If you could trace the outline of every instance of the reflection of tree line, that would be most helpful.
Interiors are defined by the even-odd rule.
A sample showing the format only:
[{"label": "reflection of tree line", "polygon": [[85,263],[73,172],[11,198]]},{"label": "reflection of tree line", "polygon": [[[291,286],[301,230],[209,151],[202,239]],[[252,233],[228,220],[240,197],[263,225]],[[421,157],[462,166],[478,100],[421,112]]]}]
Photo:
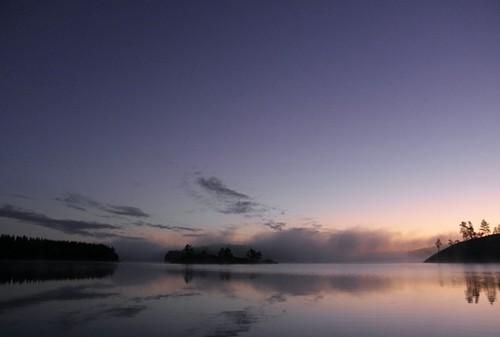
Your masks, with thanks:
[{"label": "reflection of tree line", "polygon": [[[231,271],[197,270],[190,268],[174,270],[169,271],[170,274],[181,276],[186,284],[190,284],[196,279],[206,282],[214,281],[214,287],[218,281],[221,285],[226,282],[235,281],[240,281],[252,283],[256,288],[272,290],[294,295],[299,294],[311,294],[323,291],[333,290],[342,292],[355,293],[386,291],[387,289],[396,288],[401,281],[389,277],[352,275],[318,275],[280,274],[232,273]],[[463,279],[465,286],[465,298],[468,303],[478,303],[481,293],[484,293],[489,303],[492,304],[496,301],[497,289],[500,291],[500,278],[493,273],[476,273],[466,272]],[[440,284],[445,285],[442,279]]]},{"label": "reflection of tree line", "polygon": [[500,280],[498,280],[496,276],[491,273],[486,273],[481,276],[481,275],[469,273],[465,273],[465,298],[468,303],[478,303],[481,292],[485,293],[489,303],[493,304],[496,300],[497,287],[500,291]]},{"label": "reflection of tree line", "polygon": [[0,264],[0,284],[11,283],[24,283],[53,280],[65,280],[88,279],[102,278],[111,276],[115,272],[116,264],[112,263],[87,263],[81,262],[77,263],[65,262],[5,262]]},{"label": "reflection of tree line", "polygon": [[291,295],[310,295],[319,293],[323,291],[334,291],[350,293],[359,293],[384,291],[395,286],[395,281],[388,277],[369,275],[341,274],[342,275],[325,275],[282,273],[272,273],[268,272],[262,273],[250,271],[210,270],[186,267],[188,268],[177,268],[167,270],[167,273],[173,277],[181,277],[185,283],[195,287],[199,286],[203,289],[214,289],[225,290],[225,286],[231,283],[237,284],[242,283],[249,285],[259,291],[270,292],[278,292]]}]

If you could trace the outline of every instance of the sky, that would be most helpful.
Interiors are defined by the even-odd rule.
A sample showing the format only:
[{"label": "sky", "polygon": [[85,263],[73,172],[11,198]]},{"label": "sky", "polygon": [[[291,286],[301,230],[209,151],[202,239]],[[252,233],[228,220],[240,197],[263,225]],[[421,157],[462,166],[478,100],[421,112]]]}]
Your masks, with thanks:
[{"label": "sky", "polygon": [[253,244],[285,257],[299,246],[307,246],[316,260],[362,259],[368,256],[386,258],[405,250],[430,246],[438,235],[445,239],[456,235],[459,221],[487,219],[492,225],[500,224],[500,93],[500,2],[494,1],[87,1],[2,1],[0,5],[0,93],[0,233],[64,239],[112,242],[138,254],[152,248],[180,247],[185,244],[232,243]]}]

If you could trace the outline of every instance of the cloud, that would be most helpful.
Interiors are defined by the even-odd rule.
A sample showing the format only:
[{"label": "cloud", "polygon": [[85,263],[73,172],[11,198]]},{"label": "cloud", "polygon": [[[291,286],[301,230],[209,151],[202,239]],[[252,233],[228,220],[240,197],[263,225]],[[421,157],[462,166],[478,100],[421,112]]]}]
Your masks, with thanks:
[{"label": "cloud", "polygon": [[69,193],[60,198],[56,198],[56,200],[60,201],[70,208],[76,209],[82,211],[86,211],[89,209],[96,209],[108,213],[115,215],[123,216],[136,217],[142,217],[146,218],[151,216],[138,207],[131,206],[115,205],[103,203],[92,199],[86,196],[80,194],[74,193]]},{"label": "cloud", "polygon": [[31,197],[24,194],[18,193],[12,193],[10,194],[9,195],[9,196],[20,199],[30,200],[34,200]]},{"label": "cloud", "polygon": [[266,222],[265,221],[264,225],[272,229],[273,230],[278,231],[282,231],[286,225],[286,223],[284,222],[276,222],[271,220]]},{"label": "cloud", "polygon": [[262,205],[254,201],[246,194],[227,187],[218,177],[198,177],[195,182],[198,187],[209,196],[208,197],[196,192],[191,193],[193,197],[213,208],[220,213],[225,214],[229,214],[248,215],[254,213],[265,211],[265,207]]},{"label": "cloud", "polygon": [[312,228],[290,228],[290,229],[260,234],[249,240],[246,244],[260,250],[267,256],[281,261],[314,262],[344,262],[375,261],[400,261],[413,259],[408,253],[415,249],[428,246],[429,242],[433,242],[433,238],[426,238],[414,239],[404,237],[398,233],[382,230],[369,230],[360,228],[332,231],[323,231]]},{"label": "cloud", "polygon": [[250,213],[255,212],[258,210],[259,204],[251,201],[239,201],[239,200],[227,204],[225,208],[219,211],[224,214],[246,214]]},{"label": "cloud", "polygon": [[[259,233],[249,239],[237,242],[242,246],[254,248],[262,252],[265,257],[274,259],[281,262],[364,262],[387,261],[422,261],[420,257],[412,253],[414,250],[424,247],[429,247],[435,241],[435,237],[409,238],[398,233],[385,230],[376,230],[357,228],[346,230],[322,230],[311,227],[286,228],[284,223],[270,222],[266,223],[275,231]],[[212,235],[198,238],[194,244],[198,246],[211,245],[224,245],[233,242],[231,237],[226,237],[222,235]]]},{"label": "cloud", "polygon": [[149,217],[149,215],[139,208],[130,206],[124,206],[108,205],[105,211],[109,212],[110,213],[118,215],[122,215],[136,217]]},{"label": "cloud", "polygon": [[0,217],[16,220],[27,223],[56,230],[68,234],[74,234],[98,238],[120,237],[120,235],[108,232],[95,232],[93,231],[108,230],[113,230],[120,229],[120,227],[110,224],[78,220],[64,219],[57,219],[49,217],[43,214],[18,208],[9,204],[4,204],[0,209]]},{"label": "cloud", "polygon": [[222,180],[216,177],[206,177],[200,176],[201,172],[196,172],[195,185],[201,190],[189,190],[190,195],[207,206],[222,214],[229,215],[241,215],[247,218],[259,219],[260,221],[264,221],[263,225],[274,230],[280,230],[286,225],[282,222],[278,222],[273,220],[267,220],[279,215],[284,215],[285,212],[275,207],[268,206],[255,200],[247,194],[236,190],[225,185]]},{"label": "cloud", "polygon": [[176,232],[186,232],[195,233],[200,232],[203,230],[202,229],[184,226],[170,225],[157,224],[153,224],[148,222],[141,221],[137,221],[133,223],[133,224],[137,226],[144,226],[148,227],[161,229],[168,230]]},{"label": "cloud", "polygon": [[231,198],[244,199],[249,199],[249,196],[243,193],[241,193],[229,188],[219,179],[215,177],[206,178],[202,177],[197,178],[197,183],[208,192],[213,193],[219,198],[226,198],[233,199]]},{"label": "cloud", "polygon": [[203,238],[208,236],[208,234],[204,233],[187,233],[183,234],[183,237],[194,238]]}]

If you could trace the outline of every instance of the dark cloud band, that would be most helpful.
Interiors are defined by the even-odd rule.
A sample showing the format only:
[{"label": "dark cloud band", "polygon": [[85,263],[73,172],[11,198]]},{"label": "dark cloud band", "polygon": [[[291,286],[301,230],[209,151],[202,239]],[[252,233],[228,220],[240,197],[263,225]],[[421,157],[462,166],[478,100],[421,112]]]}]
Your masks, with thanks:
[{"label": "dark cloud band", "polygon": [[108,230],[116,230],[121,228],[114,225],[102,223],[67,219],[54,219],[43,214],[18,208],[9,204],[5,204],[0,209],[0,217],[16,220],[35,225],[60,231],[67,234],[75,234],[99,238],[119,237],[120,235],[108,232],[95,232],[93,231]]}]

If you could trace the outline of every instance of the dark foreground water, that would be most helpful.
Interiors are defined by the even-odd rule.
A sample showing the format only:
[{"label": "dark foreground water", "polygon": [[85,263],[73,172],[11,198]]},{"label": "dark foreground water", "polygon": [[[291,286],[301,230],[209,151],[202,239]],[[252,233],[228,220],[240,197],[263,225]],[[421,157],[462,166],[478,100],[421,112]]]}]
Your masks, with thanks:
[{"label": "dark foreground water", "polygon": [[132,336],[136,337],[157,336],[333,336],[498,336],[500,332],[500,306],[496,297],[500,287],[500,265],[358,264],[290,264],[243,266],[177,266],[158,264],[73,264],[69,263],[27,264],[0,263],[0,336]]}]

